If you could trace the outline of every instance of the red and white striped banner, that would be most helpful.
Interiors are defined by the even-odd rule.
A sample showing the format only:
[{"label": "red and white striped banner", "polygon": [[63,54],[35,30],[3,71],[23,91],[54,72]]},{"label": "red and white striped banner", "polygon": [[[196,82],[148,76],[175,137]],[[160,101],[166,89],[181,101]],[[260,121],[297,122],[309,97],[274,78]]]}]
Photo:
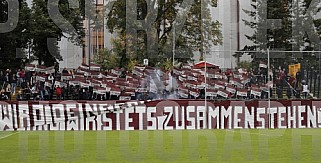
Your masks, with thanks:
[{"label": "red and white striped banner", "polygon": [[229,93],[226,91],[222,89],[221,89],[217,91],[217,95],[222,96],[220,97],[228,98],[229,97]]}]

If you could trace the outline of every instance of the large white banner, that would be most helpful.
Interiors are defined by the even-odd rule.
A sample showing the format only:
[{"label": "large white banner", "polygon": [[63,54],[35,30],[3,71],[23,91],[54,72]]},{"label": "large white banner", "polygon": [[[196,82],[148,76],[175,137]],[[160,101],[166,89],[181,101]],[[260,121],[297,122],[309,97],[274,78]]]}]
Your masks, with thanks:
[{"label": "large white banner", "polygon": [[53,102],[29,103],[25,102],[17,103],[8,103],[2,102],[0,105],[0,131],[25,130],[164,130],[187,129],[228,129],[251,128],[317,128],[321,127],[321,101],[254,101],[231,101],[209,102],[205,105],[204,101],[197,101],[180,100],[176,101],[157,101],[143,102],[131,101],[123,102],[119,101],[107,102],[77,102],[73,101],[61,102]]}]

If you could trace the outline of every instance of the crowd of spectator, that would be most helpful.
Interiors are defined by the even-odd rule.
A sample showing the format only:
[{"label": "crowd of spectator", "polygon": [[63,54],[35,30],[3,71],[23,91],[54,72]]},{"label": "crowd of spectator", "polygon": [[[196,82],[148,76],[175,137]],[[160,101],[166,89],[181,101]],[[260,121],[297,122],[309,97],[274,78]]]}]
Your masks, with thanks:
[{"label": "crowd of spectator", "polygon": [[[214,75],[219,74],[221,78],[206,79],[210,84],[205,91],[204,81],[201,77],[202,71],[197,72],[191,69],[189,70],[185,68],[178,69],[159,75],[160,81],[166,81],[163,87],[157,85],[151,77],[147,78],[144,74],[142,80],[138,79],[138,84],[132,87],[136,89],[129,94],[123,89],[117,88],[122,86],[117,85],[116,79],[122,79],[127,80],[127,76],[134,76],[138,75],[121,70],[110,83],[113,83],[117,90],[119,89],[120,93],[113,94],[112,91],[103,91],[103,93],[95,91],[95,86],[91,85],[85,87],[80,84],[72,84],[68,81],[75,78],[76,74],[79,74],[79,69],[68,70],[64,68],[60,72],[58,66],[54,66],[52,70],[44,72],[24,69],[0,71],[1,100],[12,100],[13,94],[16,100],[122,100],[121,96],[126,93],[130,100],[142,100],[166,98],[185,99],[204,99],[207,91],[207,98],[212,99],[225,99],[229,98],[242,99],[252,99],[256,98],[267,99],[268,95],[273,96],[272,87],[275,86],[276,90],[276,98],[283,98],[283,90],[286,89],[287,98],[300,98],[303,92],[303,98],[308,98],[308,86],[304,81],[300,72],[296,73],[296,78],[287,75],[285,69],[278,69],[269,73],[263,69],[256,71],[251,70],[247,72],[246,70],[229,70],[222,72],[222,70],[218,70],[213,73]],[[85,80],[92,80],[93,76],[86,74],[85,70],[81,69]],[[236,75],[241,75],[240,79],[241,87],[236,81]],[[189,80],[196,82],[193,84],[189,84]],[[70,76],[70,78],[63,78],[63,76]],[[103,82],[106,79],[98,79]],[[157,72],[154,70],[147,73]],[[197,78],[195,81],[193,77]],[[144,69],[143,73],[146,73]],[[141,76],[137,76],[139,79]],[[190,77],[193,79],[188,79]]]}]

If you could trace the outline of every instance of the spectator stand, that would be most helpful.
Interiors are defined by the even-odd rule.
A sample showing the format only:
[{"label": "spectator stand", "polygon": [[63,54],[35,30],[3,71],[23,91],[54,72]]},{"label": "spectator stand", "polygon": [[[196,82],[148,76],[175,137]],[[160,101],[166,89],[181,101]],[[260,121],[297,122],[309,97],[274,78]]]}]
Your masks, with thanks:
[{"label": "spectator stand", "polygon": [[[21,85],[19,100],[26,100],[43,99],[44,92],[48,89],[50,100],[56,99],[55,88],[58,86],[62,88],[63,99],[80,100],[109,100],[113,99],[118,100],[141,100],[145,100],[153,98],[168,98],[171,93],[170,98],[190,99],[200,99],[207,98],[211,100],[222,99],[255,99],[259,98],[268,99],[268,93],[276,82],[255,79],[259,75],[244,69],[229,69],[223,72],[219,67],[207,62],[201,62],[195,65],[183,64],[181,68],[175,66],[171,72],[155,68],[136,65],[132,72],[125,72],[121,69],[115,68],[108,71],[101,71],[100,65],[92,64],[90,66],[83,64],[73,71],[65,71],[55,73],[55,67],[49,67],[34,65],[26,65],[26,74]],[[158,85],[154,91],[157,95],[152,97],[151,83]],[[54,80],[48,80],[49,74],[54,74]],[[208,68],[206,73],[204,68],[205,64]],[[155,77],[159,78],[156,80],[150,80]],[[277,75],[283,75],[280,71]],[[280,84],[282,87],[282,80]]]}]

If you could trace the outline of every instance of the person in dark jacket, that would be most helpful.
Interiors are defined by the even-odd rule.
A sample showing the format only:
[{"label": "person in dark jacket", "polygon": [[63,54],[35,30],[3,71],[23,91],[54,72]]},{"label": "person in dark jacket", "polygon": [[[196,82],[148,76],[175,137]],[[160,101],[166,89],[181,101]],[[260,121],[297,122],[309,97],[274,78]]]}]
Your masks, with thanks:
[{"label": "person in dark jacket", "polygon": [[39,85],[38,91],[39,93],[38,92],[40,99],[40,100],[44,100],[44,85],[42,83],[38,83]]},{"label": "person in dark jacket", "polygon": [[50,98],[50,88],[49,87],[45,87],[44,92],[44,98],[45,100],[49,100]]},{"label": "person in dark jacket", "polygon": [[301,84],[301,73],[299,70],[296,74],[296,80],[297,86],[298,88]]},{"label": "person in dark jacket", "polygon": [[287,90],[287,94],[286,92],[288,99],[291,99],[292,93],[292,88],[288,85]]},{"label": "person in dark jacket", "polygon": [[11,93],[14,94],[16,93],[17,79],[17,78],[16,74],[13,74],[11,80]]}]

